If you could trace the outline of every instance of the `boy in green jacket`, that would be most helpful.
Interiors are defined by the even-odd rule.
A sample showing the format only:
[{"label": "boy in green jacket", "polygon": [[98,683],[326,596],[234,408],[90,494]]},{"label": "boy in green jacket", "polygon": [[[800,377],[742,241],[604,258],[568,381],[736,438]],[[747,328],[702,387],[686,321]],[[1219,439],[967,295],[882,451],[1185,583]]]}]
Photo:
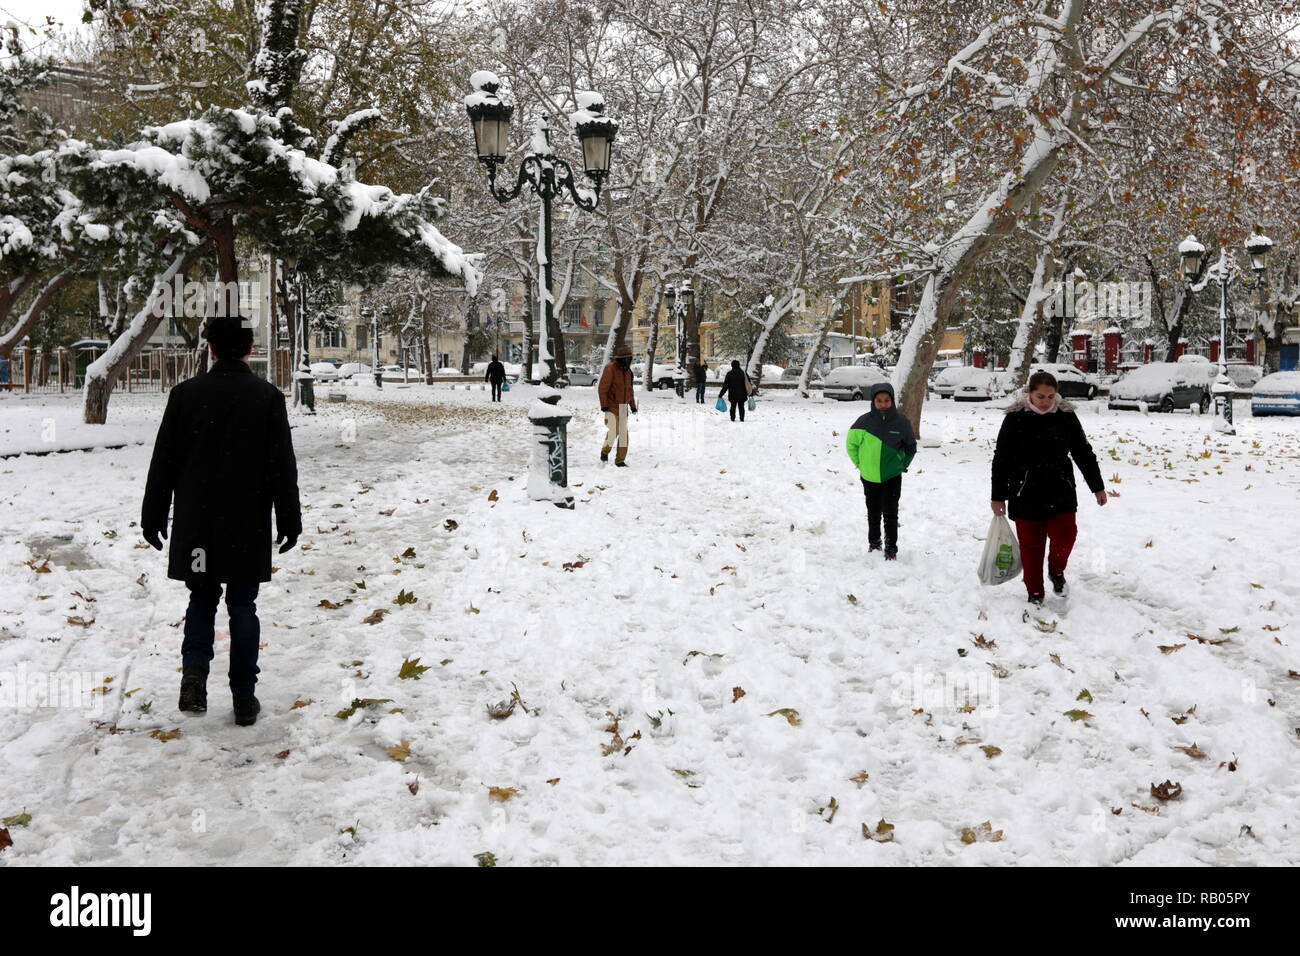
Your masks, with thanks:
[{"label": "boy in green jacket", "polygon": [[881,519],[884,519],[884,558],[895,561],[897,554],[898,509],[901,490],[901,474],[906,471],[917,450],[916,440],[910,421],[897,410],[892,385],[880,382],[871,388],[872,409],[858,418],[849,431],[846,440],[846,450],[852,462],[859,470],[867,504],[869,523],[869,551],[881,550]]}]

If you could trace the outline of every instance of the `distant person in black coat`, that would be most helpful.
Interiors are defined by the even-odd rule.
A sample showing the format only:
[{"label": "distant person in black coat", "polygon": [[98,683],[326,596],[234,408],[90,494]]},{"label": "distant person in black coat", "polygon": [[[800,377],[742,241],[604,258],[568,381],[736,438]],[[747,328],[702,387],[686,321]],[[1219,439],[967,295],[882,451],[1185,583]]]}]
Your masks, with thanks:
[{"label": "distant person in black coat", "polygon": [[1032,374],[1025,390],[1005,411],[992,462],[991,508],[995,515],[1007,515],[1015,522],[1029,602],[1038,605],[1044,601],[1043,558],[1047,550],[1049,576],[1056,594],[1064,594],[1066,586],[1064,574],[1077,534],[1076,517],[1078,505],[1073,467],[1078,466],[1098,505],[1105,505],[1108,498],[1097,460],[1072,405],[1058,396],[1056,378],[1046,370]]},{"label": "distant person in black coat", "polygon": [[708,372],[707,366],[702,362],[694,366],[694,371],[696,383],[696,402],[701,404],[705,403],[705,394],[707,386],[706,380]]},{"label": "distant person in black coat", "polygon": [[504,366],[498,359],[498,355],[494,354],[485,372],[485,380],[491,384],[492,394],[491,401],[501,402],[502,386],[506,379],[506,374]]},{"label": "distant person in black coat", "polygon": [[302,531],[296,465],[284,397],[276,387],[254,375],[244,360],[252,350],[252,332],[239,317],[213,317],[205,323],[204,333],[214,361],[207,372],[172,387],[159,430],[148,474],[141,519],[143,538],[160,551],[167,532],[168,510],[173,501],[168,577],[185,581],[191,594],[184,624],[180,710],[197,713],[206,712],[206,681],[213,654],[215,618],[224,583],[230,622],[231,654],[229,677],[237,725],[255,724],[260,705],[255,695],[260,629],[255,603],[260,583],[271,581],[271,512],[275,514],[276,541],[282,554],[294,547]]},{"label": "distant person in black coat", "polygon": [[730,368],[725,377],[718,397],[726,396],[730,403],[730,419],[735,422],[738,409],[741,423],[745,420],[745,404],[749,394],[749,381],[748,377],[741,367],[738,360],[733,360]]}]

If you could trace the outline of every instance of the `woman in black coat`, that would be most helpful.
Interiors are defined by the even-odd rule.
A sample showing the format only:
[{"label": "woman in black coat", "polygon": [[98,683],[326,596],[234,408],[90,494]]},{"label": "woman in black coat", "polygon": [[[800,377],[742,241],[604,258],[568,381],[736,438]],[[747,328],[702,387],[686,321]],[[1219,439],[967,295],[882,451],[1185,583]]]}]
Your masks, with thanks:
[{"label": "woman in black coat", "polygon": [[742,369],[738,360],[733,360],[730,368],[725,377],[718,397],[726,396],[730,402],[730,419],[735,422],[738,408],[741,422],[745,420],[745,405],[749,392],[749,380],[746,374]]},{"label": "woman in black coat", "polygon": [[993,457],[991,505],[994,515],[1008,514],[1016,525],[1023,567],[1023,577],[1030,603],[1041,604],[1044,596],[1043,567],[1044,550],[1048,551],[1048,574],[1057,595],[1065,592],[1064,572],[1077,534],[1075,516],[1078,507],[1073,468],[1078,466],[1099,506],[1108,500],[1099,466],[1072,405],[1058,397],[1056,379],[1045,370],[1033,373],[1024,392],[1006,409]]}]

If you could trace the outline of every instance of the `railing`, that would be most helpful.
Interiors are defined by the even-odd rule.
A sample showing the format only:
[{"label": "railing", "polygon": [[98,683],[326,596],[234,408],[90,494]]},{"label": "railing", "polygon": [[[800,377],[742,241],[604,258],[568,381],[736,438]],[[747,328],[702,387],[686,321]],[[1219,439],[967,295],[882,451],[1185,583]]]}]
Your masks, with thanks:
[{"label": "railing", "polygon": [[[52,349],[17,348],[12,351],[6,375],[0,363],[0,390],[46,393],[76,391],[84,387],[86,370],[105,350],[97,348],[75,349],[60,347]],[[201,352],[191,349],[154,349],[144,351],[135,356],[115,383],[114,390],[130,392],[165,392],[178,383],[199,374],[206,366]],[[289,387],[290,350],[282,347],[271,354],[255,352],[248,360],[255,371],[283,390]]]}]

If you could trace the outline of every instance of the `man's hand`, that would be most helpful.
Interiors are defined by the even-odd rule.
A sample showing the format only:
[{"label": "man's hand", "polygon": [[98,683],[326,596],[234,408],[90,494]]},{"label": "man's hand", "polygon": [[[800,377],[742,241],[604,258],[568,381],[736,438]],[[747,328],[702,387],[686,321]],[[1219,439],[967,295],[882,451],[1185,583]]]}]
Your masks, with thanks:
[{"label": "man's hand", "polygon": [[638,409],[635,405],[630,408],[631,413],[633,414],[637,413]]},{"label": "man's hand", "polygon": [[278,550],[280,554],[284,554],[296,546],[298,539],[298,534],[286,535],[283,533],[279,533],[276,539],[276,544],[280,546]]},{"label": "man's hand", "polygon": [[601,406],[601,410],[604,414],[609,412],[609,408],[606,406]]},{"label": "man's hand", "polygon": [[1108,497],[1106,490],[1098,491],[1095,497],[1098,505],[1103,506],[1107,503]]},{"label": "man's hand", "polygon": [[165,527],[143,527],[142,534],[145,540],[158,551],[163,550],[162,540],[167,537]]},{"label": "man's hand", "polygon": [[1006,513],[1006,505],[1004,501],[991,501],[991,508],[994,515],[999,516],[1004,516]]}]

